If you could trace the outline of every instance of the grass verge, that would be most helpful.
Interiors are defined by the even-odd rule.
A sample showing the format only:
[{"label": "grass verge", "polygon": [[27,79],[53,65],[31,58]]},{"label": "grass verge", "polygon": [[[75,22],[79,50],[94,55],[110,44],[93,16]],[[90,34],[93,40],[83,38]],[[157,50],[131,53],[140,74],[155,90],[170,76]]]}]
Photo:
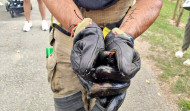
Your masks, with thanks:
[{"label": "grass verge", "polygon": [[[155,22],[142,36],[145,39],[149,41],[152,45],[150,50],[157,52],[156,55],[150,55],[149,57],[157,62],[157,66],[164,71],[163,72],[163,73],[159,75],[160,78],[165,81],[171,84],[172,82],[171,90],[172,92],[182,96],[179,96],[179,102],[178,104],[180,108],[184,111],[190,110],[189,103],[190,105],[190,72],[189,67],[184,66],[182,62],[189,58],[190,58],[190,47],[183,59],[179,59],[175,57],[175,52],[179,50],[181,48],[183,36],[184,35],[185,27],[180,28],[174,26],[170,23],[175,7],[175,3],[167,0],[164,0],[163,8],[162,9],[160,14],[158,18]],[[181,24],[185,24],[187,23],[188,15],[189,15],[189,11],[184,11],[183,15],[181,19]]]},{"label": "grass verge", "polygon": [[190,102],[183,100],[185,101],[181,101],[179,104],[181,111],[189,111],[190,107]]}]

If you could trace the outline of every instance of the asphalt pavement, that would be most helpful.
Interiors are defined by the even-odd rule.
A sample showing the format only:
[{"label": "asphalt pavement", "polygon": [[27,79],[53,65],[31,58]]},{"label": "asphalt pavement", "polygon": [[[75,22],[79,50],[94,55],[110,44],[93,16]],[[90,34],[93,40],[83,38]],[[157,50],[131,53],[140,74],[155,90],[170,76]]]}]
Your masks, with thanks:
[{"label": "asphalt pavement", "polygon": [[[23,13],[18,15],[14,18],[11,18],[10,14],[5,10],[5,6],[0,6],[0,111],[54,111],[53,95],[50,89],[49,84],[47,80],[46,63],[46,55],[45,51],[48,46],[49,48],[49,35],[48,31],[41,31],[41,19],[40,14],[38,8],[37,1],[32,1],[33,9],[31,13],[31,18],[33,25],[30,32],[23,32],[22,29],[24,22],[25,18]],[[162,94],[155,76],[142,60],[142,68],[138,73],[132,80],[130,88],[128,89],[126,98],[124,102],[119,111],[177,111],[178,109],[172,105],[169,104],[167,100]],[[47,19],[50,24],[50,14],[51,13],[47,12]],[[1,3],[5,3],[6,0],[0,0]],[[147,79],[150,83],[146,82]]]}]

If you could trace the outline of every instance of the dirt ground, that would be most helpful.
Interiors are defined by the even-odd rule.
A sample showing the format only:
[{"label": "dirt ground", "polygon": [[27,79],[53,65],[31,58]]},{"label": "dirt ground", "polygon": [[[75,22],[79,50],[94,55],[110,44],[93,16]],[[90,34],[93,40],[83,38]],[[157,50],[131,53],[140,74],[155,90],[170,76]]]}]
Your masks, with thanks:
[{"label": "dirt ground", "polygon": [[[157,82],[158,82],[161,89],[161,92],[168,102],[170,104],[174,106],[175,107],[177,107],[177,105],[176,105],[178,100],[177,96],[179,95],[175,94],[172,94],[171,89],[171,84],[164,82],[157,76],[162,73],[162,70],[160,69],[156,66],[156,62],[155,61],[148,58],[148,56],[152,55],[156,55],[156,52],[152,52],[150,49],[151,45],[151,43],[150,43],[145,40],[142,39],[144,38],[139,37],[139,39],[138,37],[136,41],[135,39],[135,49],[140,53],[141,59],[143,62],[143,63],[147,65],[150,71],[152,71],[152,72],[155,76]],[[184,24],[181,24],[180,27],[184,27]],[[172,20],[169,21],[172,22]]]}]

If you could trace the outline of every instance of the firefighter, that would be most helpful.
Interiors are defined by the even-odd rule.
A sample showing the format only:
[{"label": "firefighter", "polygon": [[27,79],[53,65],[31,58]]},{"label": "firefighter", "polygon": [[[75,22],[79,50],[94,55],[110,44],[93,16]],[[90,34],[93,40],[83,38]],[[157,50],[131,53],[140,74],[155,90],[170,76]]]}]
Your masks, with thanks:
[{"label": "firefighter", "polygon": [[[134,40],[138,37],[151,26],[158,16],[162,6],[162,0],[136,0],[136,3],[134,4],[134,0],[43,0],[45,4],[52,14],[60,24],[52,25],[52,29],[50,35],[50,43],[53,47],[54,51],[48,58],[47,61],[48,79],[51,85],[51,88],[54,94],[55,110],[58,111],[102,111],[106,110],[110,111],[110,107],[108,104],[114,101],[117,101],[125,95],[125,91],[118,90],[118,94],[122,94],[119,97],[115,96],[114,99],[107,101],[106,105],[103,105],[98,102],[94,102],[94,100],[87,97],[87,93],[93,93],[96,97],[101,96],[105,96],[109,93],[104,93],[105,95],[98,93],[92,88],[96,89],[93,82],[91,82],[91,72],[94,67],[94,65],[97,61],[98,56],[101,51],[114,51],[116,58],[118,69],[120,73],[126,81],[121,85],[126,85],[126,89],[130,83],[130,79],[139,71],[140,67],[140,58],[138,54],[134,49]],[[105,27],[108,27],[108,32],[103,35]],[[118,109],[119,105],[115,104],[116,108],[111,109],[115,111]],[[112,85],[108,86],[108,90],[112,89]]]}]

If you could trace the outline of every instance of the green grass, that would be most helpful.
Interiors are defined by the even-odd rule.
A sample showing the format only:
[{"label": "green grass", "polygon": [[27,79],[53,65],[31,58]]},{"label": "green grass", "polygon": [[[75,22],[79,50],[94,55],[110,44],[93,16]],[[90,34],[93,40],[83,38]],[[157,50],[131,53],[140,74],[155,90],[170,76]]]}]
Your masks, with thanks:
[{"label": "green grass", "polygon": [[181,101],[179,104],[181,111],[189,111],[190,109],[190,102],[183,100],[185,101]]},{"label": "green grass", "polygon": [[181,77],[181,78],[177,80],[175,86],[174,84],[173,90],[178,93],[188,92],[186,93],[189,94],[190,94],[190,80],[189,79],[185,77]]},{"label": "green grass", "polygon": [[[175,52],[179,50],[181,48],[183,36],[184,35],[185,27],[183,28],[179,28],[172,25],[171,25],[169,21],[173,16],[174,11],[175,7],[175,3],[167,0],[164,0],[164,3],[161,12],[159,16],[152,26],[142,35],[143,38],[149,41],[152,45],[150,49],[151,50],[158,53],[155,55],[150,55],[148,58],[152,59],[158,63],[156,64],[159,68],[163,70],[163,73],[159,75],[160,78],[165,81],[170,82],[169,79],[170,77],[170,80],[174,80],[177,76],[177,81],[171,81],[175,83],[174,84],[171,88],[172,92],[177,94],[181,94],[185,95],[182,99],[182,102],[185,97],[190,97],[190,72],[189,67],[184,66],[183,63],[186,59],[190,57],[190,47],[188,50],[184,57],[185,58],[179,59],[175,57]],[[181,24],[186,24],[190,12],[185,10],[181,19]],[[184,109],[183,111],[187,111],[185,110],[189,108]],[[181,103],[179,103],[181,108]]]}]

